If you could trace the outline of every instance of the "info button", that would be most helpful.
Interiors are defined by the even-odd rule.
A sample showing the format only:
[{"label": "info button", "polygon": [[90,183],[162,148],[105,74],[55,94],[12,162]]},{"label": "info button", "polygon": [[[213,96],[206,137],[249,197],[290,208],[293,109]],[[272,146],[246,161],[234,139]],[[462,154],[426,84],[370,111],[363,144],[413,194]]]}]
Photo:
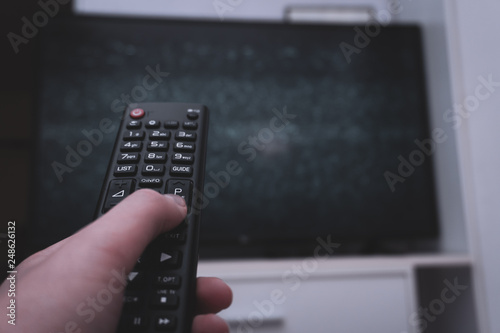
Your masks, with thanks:
[{"label": "info button", "polygon": [[163,180],[160,178],[140,178],[139,181],[139,186],[142,188],[154,188],[161,187],[163,184]]}]

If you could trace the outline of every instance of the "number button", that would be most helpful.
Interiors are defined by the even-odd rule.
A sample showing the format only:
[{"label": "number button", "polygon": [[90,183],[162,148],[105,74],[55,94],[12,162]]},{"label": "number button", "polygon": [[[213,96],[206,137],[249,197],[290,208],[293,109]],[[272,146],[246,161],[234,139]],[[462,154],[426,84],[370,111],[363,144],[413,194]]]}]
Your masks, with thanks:
[{"label": "number button", "polygon": [[143,167],[142,172],[143,175],[163,175],[165,172],[165,167],[162,165],[158,165],[148,164]]},{"label": "number button", "polygon": [[194,152],[195,148],[195,144],[182,142],[177,142],[174,147],[174,151],[179,152]]},{"label": "number button", "polygon": [[124,143],[123,143],[120,148],[121,151],[123,152],[127,152],[140,151],[142,148],[142,142],[138,141],[132,141]]},{"label": "number button", "polygon": [[120,155],[117,162],[121,164],[126,163],[136,163],[138,162],[140,158],[140,154],[136,153],[120,153]]},{"label": "number button", "polygon": [[150,151],[167,151],[169,146],[168,142],[156,141],[152,141],[148,143],[147,149]]},{"label": "number button", "polygon": [[150,139],[153,140],[169,140],[170,138],[170,132],[168,131],[161,131],[155,130],[157,131],[153,131],[149,136]]},{"label": "number button", "polygon": [[152,153],[148,153],[145,158],[145,162],[164,162],[167,160],[167,156],[166,154]]},{"label": "number button", "polygon": [[172,161],[173,163],[188,164],[192,164],[194,161],[194,155],[192,154],[184,153],[175,153],[173,157],[172,156]]},{"label": "number button", "polygon": [[145,134],[144,131],[128,131],[124,133],[123,139],[126,140],[140,140],[144,139]]},{"label": "number button", "polygon": [[187,141],[195,141],[196,139],[196,134],[195,132],[181,131],[177,131],[175,137],[176,140]]}]

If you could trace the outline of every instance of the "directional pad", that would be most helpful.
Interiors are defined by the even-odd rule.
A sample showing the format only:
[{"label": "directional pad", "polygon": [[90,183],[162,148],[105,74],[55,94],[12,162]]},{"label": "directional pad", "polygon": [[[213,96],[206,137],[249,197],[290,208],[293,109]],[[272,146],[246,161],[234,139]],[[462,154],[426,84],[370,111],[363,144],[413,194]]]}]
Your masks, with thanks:
[{"label": "directional pad", "polygon": [[158,257],[159,261],[160,262],[156,263],[163,267],[170,268],[174,268],[179,266],[181,257],[181,253],[178,251],[170,251],[166,250],[168,251],[159,251],[159,253]]}]

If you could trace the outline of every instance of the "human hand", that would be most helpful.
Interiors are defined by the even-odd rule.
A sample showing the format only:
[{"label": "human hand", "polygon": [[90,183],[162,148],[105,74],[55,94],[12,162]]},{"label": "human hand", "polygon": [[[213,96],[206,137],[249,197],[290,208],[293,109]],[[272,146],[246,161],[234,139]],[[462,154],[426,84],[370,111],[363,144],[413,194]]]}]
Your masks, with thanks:
[{"label": "human hand", "polygon": [[[73,235],[29,257],[17,267],[16,284],[16,317],[15,326],[8,324],[6,318],[0,322],[0,332],[44,332],[49,333],[70,332],[115,333],[121,310],[124,286],[121,282],[133,268],[137,260],[148,244],[160,234],[174,228],[185,218],[187,209],[183,199],[177,196],[169,195],[164,196],[150,190],[140,190],[130,195],[106,214]],[[197,315],[193,322],[192,333],[209,333],[228,332],[228,326],[223,320],[214,314],[230,305],[232,298],[232,291],[221,279],[200,277],[197,281]],[[103,304],[97,304],[91,321],[89,316],[83,317],[78,311],[80,306],[95,303],[99,293],[113,296]],[[4,282],[0,287],[0,304],[5,309],[9,301],[7,297],[9,286]]]}]

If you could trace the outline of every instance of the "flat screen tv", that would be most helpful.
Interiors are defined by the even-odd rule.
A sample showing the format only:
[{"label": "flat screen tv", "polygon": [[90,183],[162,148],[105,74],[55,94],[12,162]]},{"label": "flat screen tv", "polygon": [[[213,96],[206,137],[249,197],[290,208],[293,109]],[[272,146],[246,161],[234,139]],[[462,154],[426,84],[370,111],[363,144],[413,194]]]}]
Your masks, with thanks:
[{"label": "flat screen tv", "polygon": [[[130,102],[193,102],[205,104],[211,111],[201,232],[201,257],[273,257],[309,255],[320,237],[366,253],[377,253],[379,244],[388,241],[409,242],[437,237],[438,231],[432,164],[433,142],[429,128],[421,32],[417,25],[395,25],[369,31],[364,25],[329,25],[148,20],[86,17],[52,21],[40,38],[40,55],[38,121],[33,218],[34,244],[41,247],[68,235],[91,221],[116,133],[105,134],[100,142],[69,171],[58,175],[53,168],[54,160],[64,164],[67,156],[106,117],[118,124],[120,112]],[[144,88],[144,79],[148,74],[158,83]]]}]

